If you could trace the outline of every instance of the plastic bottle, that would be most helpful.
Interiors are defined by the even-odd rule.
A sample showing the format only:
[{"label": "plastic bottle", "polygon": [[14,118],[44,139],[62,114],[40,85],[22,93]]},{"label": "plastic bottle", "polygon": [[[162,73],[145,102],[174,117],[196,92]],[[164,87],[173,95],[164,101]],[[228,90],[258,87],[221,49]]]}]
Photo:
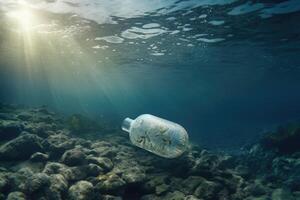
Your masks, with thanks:
[{"label": "plastic bottle", "polygon": [[185,129],[180,125],[170,121],[148,114],[144,114],[139,116],[134,120],[127,117],[123,122],[121,129],[129,133],[129,136],[132,143],[137,146],[153,153],[160,156],[167,158],[174,158],[179,156],[187,149],[188,143],[188,135]]}]

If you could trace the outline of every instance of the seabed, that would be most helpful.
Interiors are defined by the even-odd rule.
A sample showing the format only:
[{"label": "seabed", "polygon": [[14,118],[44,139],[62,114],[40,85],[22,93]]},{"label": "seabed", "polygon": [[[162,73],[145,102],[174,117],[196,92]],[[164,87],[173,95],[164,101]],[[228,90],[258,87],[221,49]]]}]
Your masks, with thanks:
[{"label": "seabed", "polygon": [[[0,199],[17,200],[27,199],[52,200],[66,199],[79,200],[91,199],[116,200],[133,200],[137,199],[146,200],[266,200],[292,200],[300,199],[300,160],[299,145],[282,148],[285,142],[291,142],[290,138],[299,137],[300,129],[298,125],[287,129],[280,129],[280,134],[276,132],[268,134],[262,140],[237,154],[231,155],[225,152],[215,152],[204,149],[196,145],[192,145],[186,153],[177,159],[167,159],[161,158],[134,146],[130,143],[126,135],[116,128],[102,128],[97,124],[77,115],[68,118],[54,113],[44,107],[34,108],[27,108],[1,104],[0,115]],[[97,137],[88,138],[92,131]],[[87,137],[79,137],[83,135]]]}]

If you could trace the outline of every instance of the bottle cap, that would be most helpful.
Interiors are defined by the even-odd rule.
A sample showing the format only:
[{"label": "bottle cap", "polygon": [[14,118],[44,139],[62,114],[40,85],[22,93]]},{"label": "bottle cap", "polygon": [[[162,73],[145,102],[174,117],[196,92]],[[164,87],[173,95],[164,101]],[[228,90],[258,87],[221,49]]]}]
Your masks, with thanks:
[{"label": "bottle cap", "polygon": [[125,131],[129,133],[130,131],[130,130],[133,120],[129,118],[125,118],[122,124],[122,130]]}]

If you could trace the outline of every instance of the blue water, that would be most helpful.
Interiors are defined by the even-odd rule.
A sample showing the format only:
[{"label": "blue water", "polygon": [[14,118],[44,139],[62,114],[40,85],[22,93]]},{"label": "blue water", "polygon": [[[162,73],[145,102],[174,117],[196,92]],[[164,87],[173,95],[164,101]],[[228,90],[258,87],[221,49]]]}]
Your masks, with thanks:
[{"label": "blue water", "polygon": [[182,124],[188,131],[192,142],[213,148],[235,148],[240,147],[258,138],[264,131],[272,129],[278,125],[300,119],[300,1],[296,0],[279,1],[197,0],[177,1],[173,0],[159,1],[141,1],[137,0],[123,1],[69,0],[37,1],[0,1],[0,88],[0,98],[2,102],[19,104],[29,106],[46,105],[57,112],[66,114],[79,113],[109,122],[118,126],[125,117],[133,118],[144,113],[150,113]]}]

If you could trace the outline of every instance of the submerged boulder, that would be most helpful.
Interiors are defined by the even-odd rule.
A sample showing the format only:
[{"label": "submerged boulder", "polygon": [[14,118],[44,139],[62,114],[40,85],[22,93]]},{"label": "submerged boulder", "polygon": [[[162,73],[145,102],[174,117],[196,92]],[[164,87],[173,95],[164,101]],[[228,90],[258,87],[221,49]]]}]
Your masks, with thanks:
[{"label": "submerged boulder", "polygon": [[62,156],[62,162],[70,166],[74,166],[84,164],[86,160],[86,156],[84,152],[82,152],[82,150],[78,148],[77,148],[66,151]]},{"label": "submerged boulder", "polygon": [[45,150],[49,152],[51,158],[58,158],[67,150],[74,148],[75,144],[75,141],[70,138],[65,134],[62,132],[54,135],[50,135],[47,139],[43,141],[43,145],[45,149]]},{"label": "submerged boulder", "polygon": [[96,186],[95,185],[96,189],[100,191],[100,193],[117,194],[121,192],[126,184],[126,182],[121,178],[117,175],[112,173],[110,174],[102,175],[98,177],[99,182],[100,181]]},{"label": "submerged boulder", "polygon": [[5,192],[9,187],[9,182],[7,178],[4,173],[0,173],[0,194]]},{"label": "submerged boulder", "polygon": [[53,174],[51,175],[50,176],[50,186],[48,192],[47,190],[47,195],[49,198],[50,199],[56,199],[61,200],[59,199],[64,199],[65,194],[68,189],[68,183],[66,179],[65,179],[63,175],[59,174]]},{"label": "submerged boulder", "polygon": [[281,153],[288,154],[298,152],[300,151],[300,124],[290,124],[290,125],[279,127],[276,131],[267,133],[262,139],[261,141],[262,145],[268,149],[274,149],[280,152]]},{"label": "submerged boulder", "polygon": [[80,114],[75,114],[71,116],[66,120],[66,123],[68,127],[73,133],[78,134],[87,133],[102,130],[103,128],[99,123],[99,122],[93,120]]},{"label": "submerged boulder", "polygon": [[70,200],[80,200],[93,199],[94,193],[93,189],[93,185],[90,182],[86,181],[80,181],[70,187],[69,190],[69,195],[68,195]]},{"label": "submerged boulder", "polygon": [[39,173],[29,176],[24,185],[24,189],[26,193],[30,194],[35,193],[46,188],[50,185],[50,178],[47,174],[43,173]]},{"label": "submerged boulder", "polygon": [[276,189],[272,192],[271,199],[274,200],[296,200],[293,196],[291,192],[288,188],[279,188],[277,189]]},{"label": "submerged boulder", "polygon": [[20,122],[14,121],[12,121],[0,120],[0,141],[13,139],[14,138],[20,135],[20,134],[23,130],[23,126]]},{"label": "submerged boulder", "polygon": [[17,191],[9,193],[8,197],[7,195],[7,200],[26,200],[26,197],[24,193]]},{"label": "submerged boulder", "polygon": [[0,147],[0,160],[26,160],[34,153],[40,151],[42,151],[42,147],[41,143],[42,139],[39,137],[35,135],[31,134],[25,134],[23,135],[18,137],[6,143]]},{"label": "submerged boulder", "polygon": [[49,156],[46,154],[39,152],[35,152],[37,153],[32,154],[30,158],[30,161],[35,162],[44,162],[48,160]]},{"label": "submerged boulder", "polygon": [[217,199],[217,195],[220,190],[222,189],[221,185],[215,182],[206,180],[203,178],[200,185],[195,189],[194,195],[197,197],[202,198],[208,200],[210,200]]}]

